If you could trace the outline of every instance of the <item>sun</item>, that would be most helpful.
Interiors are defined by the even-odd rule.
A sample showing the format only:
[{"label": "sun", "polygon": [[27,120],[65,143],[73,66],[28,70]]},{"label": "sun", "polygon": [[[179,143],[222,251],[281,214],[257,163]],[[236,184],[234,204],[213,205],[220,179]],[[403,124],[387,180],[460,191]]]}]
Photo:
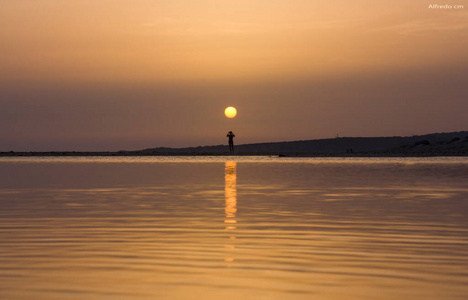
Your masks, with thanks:
[{"label": "sun", "polygon": [[235,108],[231,106],[225,109],[225,113],[226,117],[230,118],[234,118],[237,114],[237,112],[236,108]]}]

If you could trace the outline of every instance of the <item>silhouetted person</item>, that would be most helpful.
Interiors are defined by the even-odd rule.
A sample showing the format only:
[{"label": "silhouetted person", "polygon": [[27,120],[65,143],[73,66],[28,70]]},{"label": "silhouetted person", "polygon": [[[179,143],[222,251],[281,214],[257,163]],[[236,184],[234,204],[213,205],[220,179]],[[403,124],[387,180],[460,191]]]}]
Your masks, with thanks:
[{"label": "silhouetted person", "polygon": [[231,154],[235,153],[234,152],[234,146],[233,139],[235,136],[232,131],[229,131],[228,135],[227,133],[227,137],[229,138],[229,149]]}]

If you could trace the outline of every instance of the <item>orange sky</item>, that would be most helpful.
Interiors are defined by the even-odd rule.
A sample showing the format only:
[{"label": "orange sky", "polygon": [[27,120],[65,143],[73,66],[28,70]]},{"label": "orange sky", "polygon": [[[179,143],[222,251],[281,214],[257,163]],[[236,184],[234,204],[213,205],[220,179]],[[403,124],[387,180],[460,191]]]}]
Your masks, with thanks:
[{"label": "orange sky", "polygon": [[[463,9],[428,9],[429,1],[349,1],[342,0],[310,1],[166,1],[78,0],[0,1],[0,92],[1,116],[0,150],[106,150],[135,149],[158,146],[191,146],[226,143],[224,131],[237,130],[236,137],[240,143],[321,138],[339,135],[352,136],[406,135],[441,131],[468,130],[468,121],[462,112],[467,110],[467,90],[468,2],[447,0],[452,5],[465,5]],[[233,120],[226,120],[222,112],[229,105],[237,106],[240,115]]]}]

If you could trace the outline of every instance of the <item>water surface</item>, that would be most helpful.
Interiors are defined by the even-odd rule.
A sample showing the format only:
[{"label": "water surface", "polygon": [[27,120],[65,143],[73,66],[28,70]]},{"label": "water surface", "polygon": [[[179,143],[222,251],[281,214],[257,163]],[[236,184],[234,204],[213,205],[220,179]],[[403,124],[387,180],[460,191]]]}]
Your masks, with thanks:
[{"label": "water surface", "polygon": [[466,299],[468,290],[468,158],[286,158],[264,157],[138,157],[15,158],[0,158],[0,299],[326,299]]}]

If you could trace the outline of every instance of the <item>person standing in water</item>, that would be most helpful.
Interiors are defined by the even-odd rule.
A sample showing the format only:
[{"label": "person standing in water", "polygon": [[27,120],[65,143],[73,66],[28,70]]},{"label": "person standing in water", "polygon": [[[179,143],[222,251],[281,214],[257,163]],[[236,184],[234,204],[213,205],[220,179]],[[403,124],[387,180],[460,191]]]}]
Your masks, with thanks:
[{"label": "person standing in water", "polygon": [[234,152],[234,146],[233,139],[235,136],[232,131],[229,131],[228,135],[227,133],[227,137],[229,138],[229,146],[230,154],[233,154]]}]

